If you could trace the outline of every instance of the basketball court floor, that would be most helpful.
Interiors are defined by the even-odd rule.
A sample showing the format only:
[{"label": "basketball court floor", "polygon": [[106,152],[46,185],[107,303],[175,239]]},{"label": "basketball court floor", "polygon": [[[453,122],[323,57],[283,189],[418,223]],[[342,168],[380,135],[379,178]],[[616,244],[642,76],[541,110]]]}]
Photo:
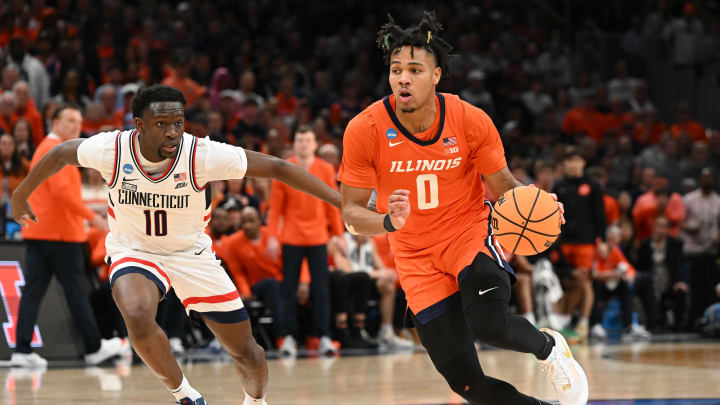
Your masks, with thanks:
[{"label": "basketball court floor", "polygon": [[[331,404],[443,405],[464,403],[447,386],[423,352],[329,358],[277,359],[269,361],[271,380],[268,401],[271,405],[287,404],[308,405]],[[575,346],[573,350],[578,361],[583,365],[590,380],[590,404],[615,405],[645,404],[664,405],[720,405],[720,342],[699,341],[694,343],[665,342],[622,344],[601,344]],[[2,403],[7,405],[94,404],[172,404],[172,398],[143,364],[129,365],[129,360],[119,360],[102,368],[56,368],[67,364],[54,364],[47,370],[0,369],[0,379],[3,383]],[[242,387],[231,363],[221,355],[195,355],[193,360],[182,360],[183,369],[190,382],[202,393],[211,405],[242,405],[243,397]],[[553,399],[553,393],[533,356],[497,350],[481,350],[478,355],[486,373],[513,383],[520,390],[543,399]]]}]

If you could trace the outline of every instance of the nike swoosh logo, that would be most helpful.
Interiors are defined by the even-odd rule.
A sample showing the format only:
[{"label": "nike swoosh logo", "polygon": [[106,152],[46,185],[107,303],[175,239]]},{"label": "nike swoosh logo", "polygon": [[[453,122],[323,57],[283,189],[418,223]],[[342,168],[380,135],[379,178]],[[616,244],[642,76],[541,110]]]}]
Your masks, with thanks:
[{"label": "nike swoosh logo", "polygon": [[484,290],[480,290],[479,292],[479,295],[483,295],[488,292],[498,288],[497,286],[495,287],[493,287],[483,291]]},{"label": "nike swoosh logo", "polygon": [[405,141],[398,141],[400,142],[392,143],[394,142],[389,142],[389,146],[392,147],[396,146],[403,143]]},{"label": "nike swoosh logo", "polygon": [[203,248],[201,251],[193,253],[196,255],[199,255],[207,248]]},{"label": "nike swoosh logo", "polygon": [[129,179],[125,177],[123,177],[123,181],[133,181],[137,180],[137,178],[133,178]]}]

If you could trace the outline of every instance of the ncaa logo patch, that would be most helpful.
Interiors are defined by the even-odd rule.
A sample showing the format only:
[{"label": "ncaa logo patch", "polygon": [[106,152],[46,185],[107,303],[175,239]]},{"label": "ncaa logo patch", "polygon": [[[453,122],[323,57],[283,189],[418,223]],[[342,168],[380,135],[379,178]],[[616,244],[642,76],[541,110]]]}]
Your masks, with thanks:
[{"label": "ncaa logo patch", "polygon": [[123,166],[123,172],[126,174],[131,174],[134,170],[132,165],[128,163]]},{"label": "ncaa logo patch", "polygon": [[397,136],[397,130],[396,130],[393,128],[389,128],[386,132],[386,137],[390,140],[394,140]]}]

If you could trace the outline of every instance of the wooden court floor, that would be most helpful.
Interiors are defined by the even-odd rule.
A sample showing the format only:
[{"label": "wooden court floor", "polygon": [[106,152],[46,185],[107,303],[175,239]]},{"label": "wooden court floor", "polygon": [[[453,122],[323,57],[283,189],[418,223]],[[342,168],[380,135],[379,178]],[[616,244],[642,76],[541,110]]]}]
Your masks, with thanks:
[{"label": "wooden court floor", "polygon": [[[452,393],[434,370],[425,352],[334,358],[316,358],[270,361],[270,390],[267,398],[270,405],[289,404],[307,405],[330,404],[374,404],[433,405],[462,403],[459,397]],[[590,380],[590,404],[617,405],[641,404],[706,405],[720,404],[720,343],[638,343],[634,344],[577,346],[573,350],[579,362],[583,365]],[[131,366],[125,361],[117,361],[114,365],[98,368],[81,368],[37,370],[0,369],[0,379],[3,383],[2,403],[9,405],[92,404],[172,404],[172,398],[144,365]],[[533,356],[497,350],[479,351],[479,357],[485,373],[511,382],[520,390],[543,399],[553,399],[553,393]],[[190,382],[202,393],[211,405],[242,405],[243,390],[230,362],[222,359],[214,361],[183,361],[183,369]]]}]

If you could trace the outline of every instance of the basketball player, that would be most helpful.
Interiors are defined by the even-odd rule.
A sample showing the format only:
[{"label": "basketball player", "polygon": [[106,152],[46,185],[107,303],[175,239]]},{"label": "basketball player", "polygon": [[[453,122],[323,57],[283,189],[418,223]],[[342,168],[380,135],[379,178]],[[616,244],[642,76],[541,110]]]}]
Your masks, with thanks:
[{"label": "basketball player", "polygon": [[165,86],[153,86],[139,91],[131,105],[137,130],[100,133],[88,139],[71,140],[55,146],[31,171],[12,196],[13,217],[21,224],[37,220],[26,200],[36,187],[67,164],[99,170],[109,187],[109,234],[106,241],[114,299],[126,322],[131,342],[137,353],[182,405],[206,405],[206,401],[187,381],[171,353],[166,336],[154,320],[158,303],[172,286],[188,312],[197,311],[232,358],[241,377],[246,394],[244,404],[264,404],[268,373],[263,349],[253,340],[247,313],[236,289],[212,251],[210,238],[203,232],[210,218],[209,183],[217,180],[242,178],[246,176],[275,178],[339,207],[339,194],[307,171],[274,157],[195,137],[184,132],[184,106],[186,101],[181,91]]},{"label": "basketball player", "polygon": [[[585,405],[588,397],[588,382],[580,365],[574,360],[566,343],[559,333],[549,330],[538,331],[523,317],[509,314],[508,304],[515,276],[494,239],[488,221],[493,206],[484,201],[483,176],[495,196],[521,185],[508,170],[499,134],[488,116],[481,110],[459,99],[456,95],[436,93],[435,88],[447,67],[450,45],[438,36],[442,29],[434,14],[426,12],[417,27],[402,29],[391,19],[379,32],[377,41],[390,67],[389,80],[393,94],[373,104],[349,123],[344,136],[344,152],[339,178],[342,183],[342,213],[347,228],[354,234],[374,235],[388,232],[401,283],[406,294],[410,312],[422,342],[435,366],[453,390],[472,404],[538,405],[547,403],[521,393],[508,383],[485,375],[479,363],[473,337],[497,347],[533,354],[539,359],[553,386],[562,405]],[[373,189],[377,190],[377,213],[366,208]]]}]

